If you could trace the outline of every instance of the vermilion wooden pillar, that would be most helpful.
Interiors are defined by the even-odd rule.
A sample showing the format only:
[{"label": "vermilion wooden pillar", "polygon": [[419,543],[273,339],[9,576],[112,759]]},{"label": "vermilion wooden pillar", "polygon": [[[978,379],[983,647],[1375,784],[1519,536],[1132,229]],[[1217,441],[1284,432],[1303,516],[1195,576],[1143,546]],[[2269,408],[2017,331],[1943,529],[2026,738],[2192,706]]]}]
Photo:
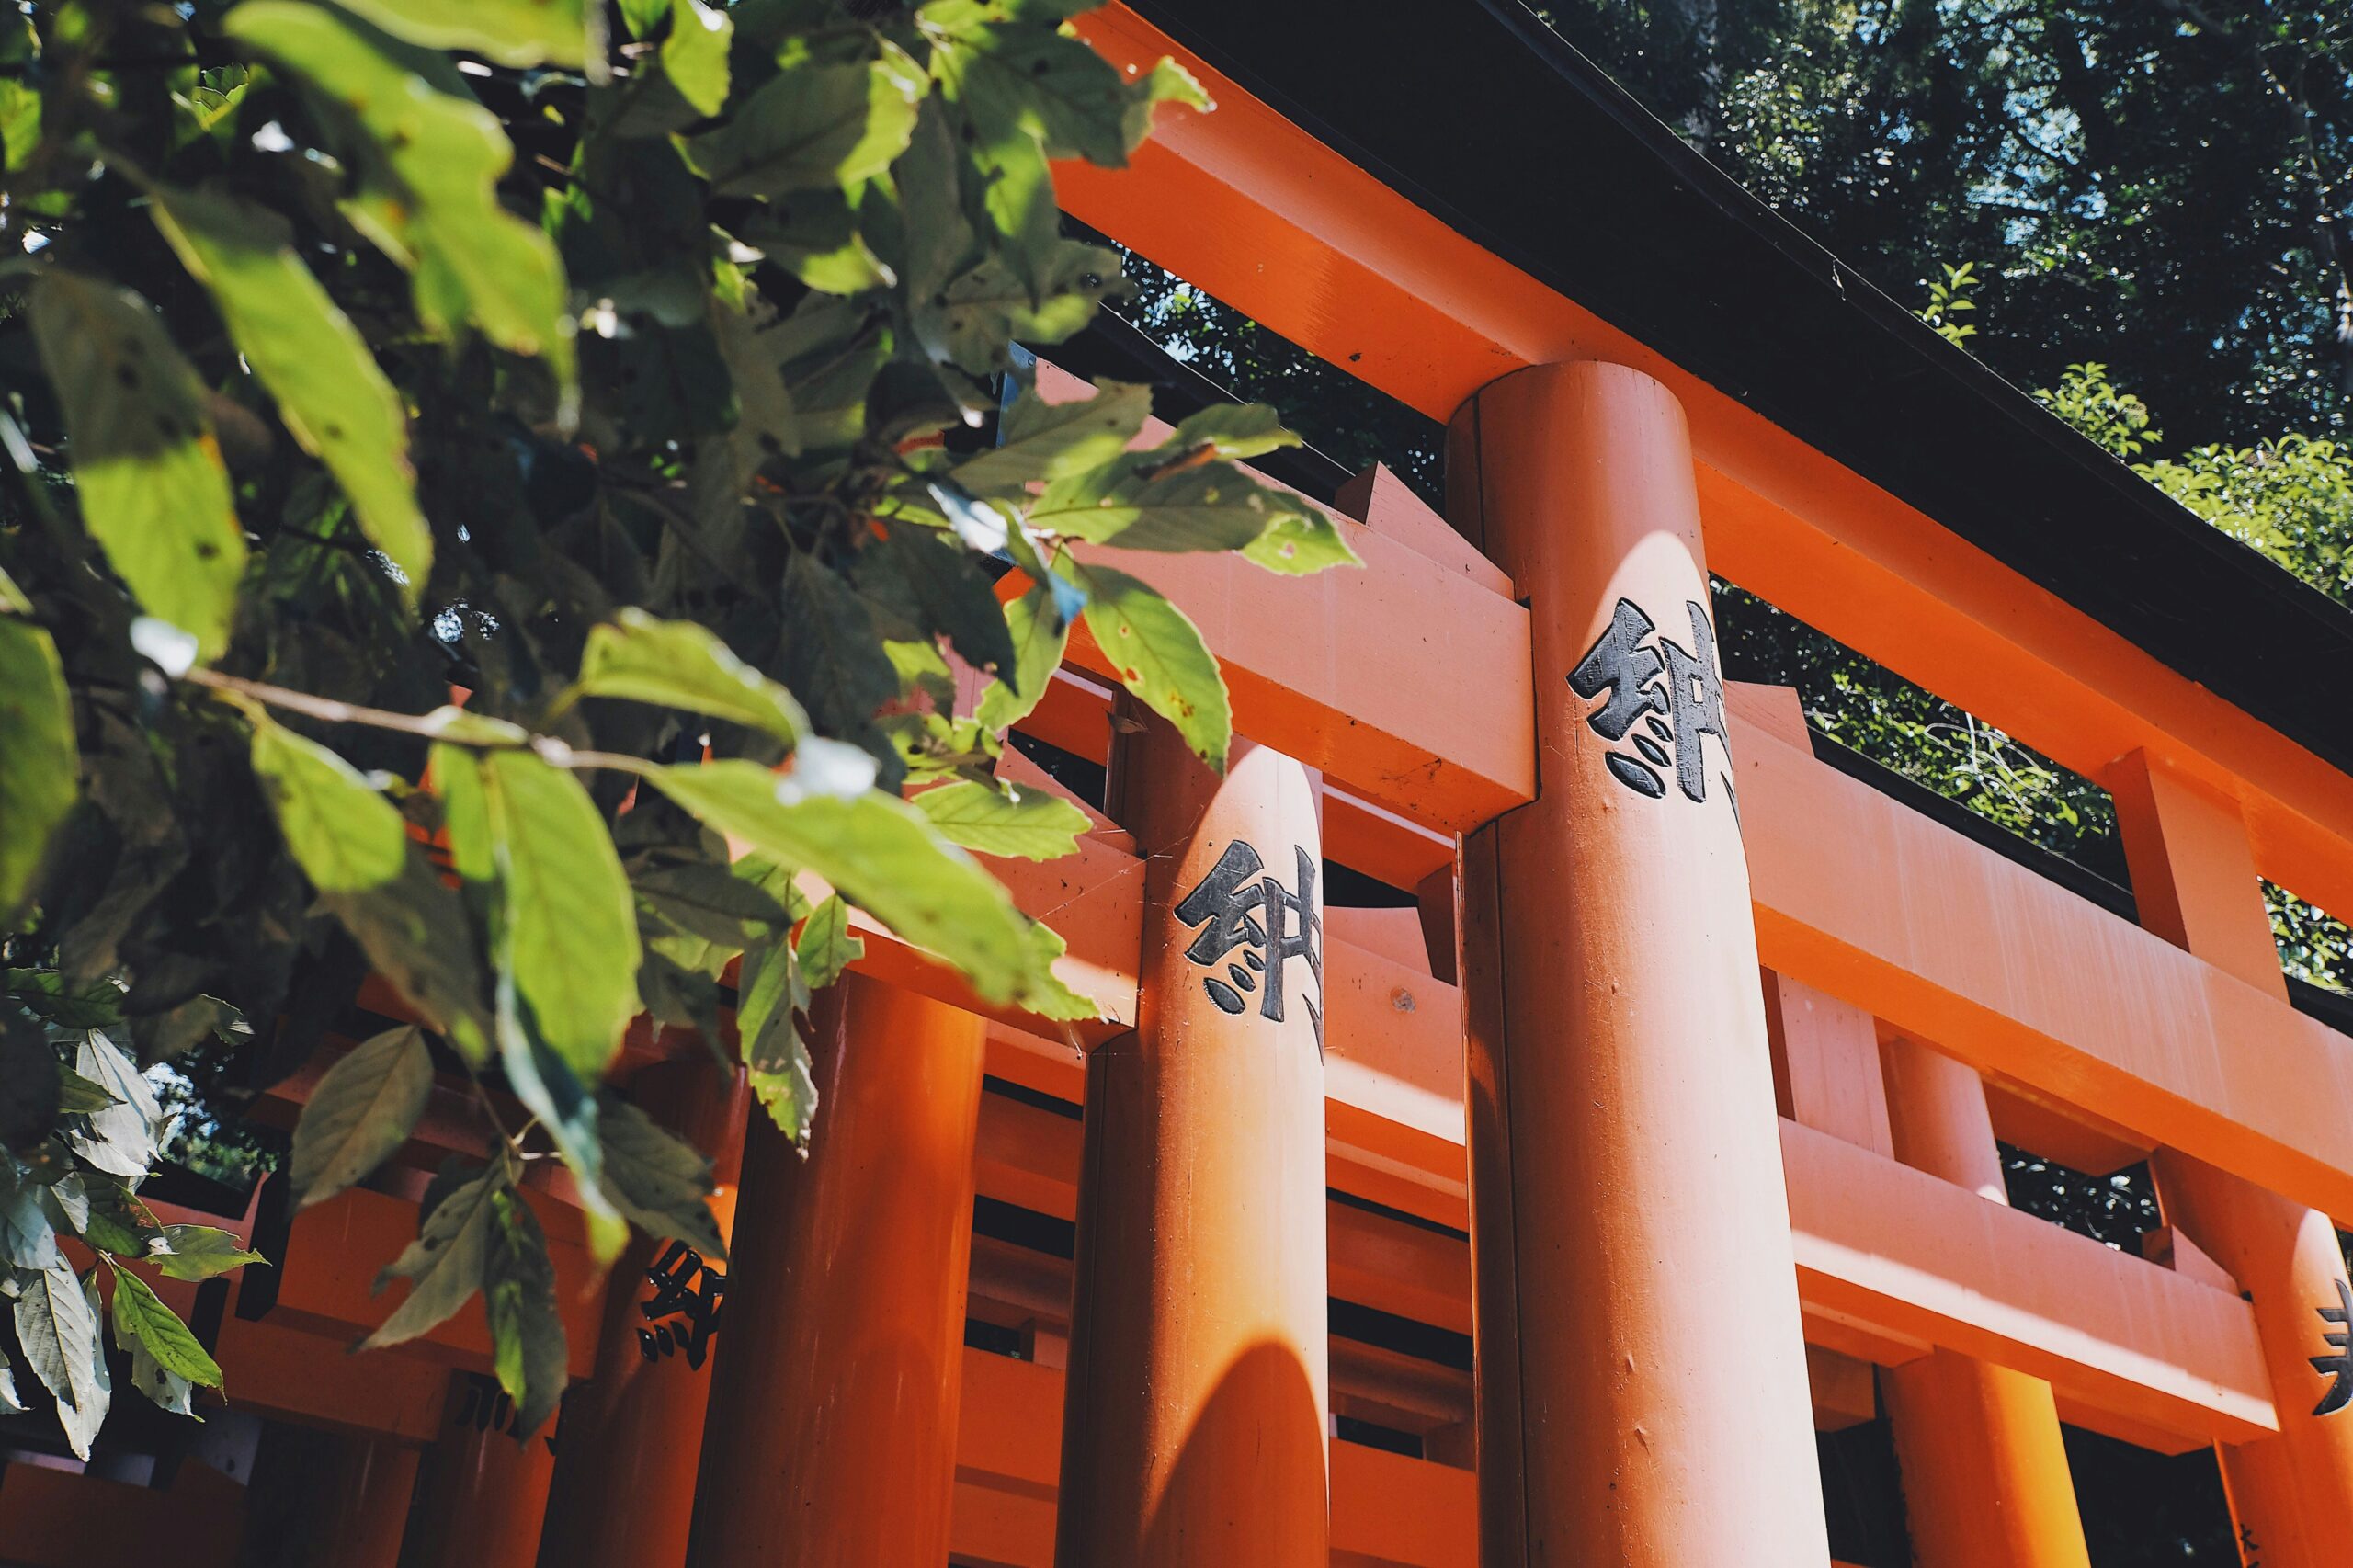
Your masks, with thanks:
[{"label": "vermilion wooden pillar", "polygon": [[[2343,1372],[2316,1364],[2344,1358],[2353,1291],[2329,1218],[2175,1151],[2160,1150],[2151,1161],[2166,1216],[2236,1278],[2253,1304],[2280,1425],[2279,1437],[2220,1451],[2245,1559],[2264,1568],[2334,1568],[2353,1560],[2353,1360],[2340,1361]],[[2142,924],[2279,1000],[2287,994],[2244,818],[2236,803],[2211,793],[2138,751],[2117,762],[2105,781],[2113,792]]]},{"label": "vermilion wooden pillar", "polygon": [[331,1448],[308,1511],[308,1563],[319,1568],[394,1568],[400,1560],[420,1460],[420,1449],[387,1439],[318,1434],[315,1440]]},{"label": "vermilion wooden pillar", "polygon": [[442,1435],[422,1459],[408,1540],[402,1554],[404,1568],[531,1568],[538,1560],[555,1458],[550,1443],[554,1423],[519,1443],[508,1429],[513,1405],[488,1376],[462,1374],[452,1378]]},{"label": "vermilion wooden pillar", "polygon": [[[725,1266],[715,1260],[687,1259],[668,1244],[640,1243],[625,1252],[609,1283],[596,1374],[567,1394],[541,1558],[549,1568],[681,1568],[685,1562],[712,1373],[706,1351],[699,1366],[689,1327],[673,1320],[670,1346],[643,1338],[657,1327],[643,1309],[656,1295],[647,1270],[660,1261],[671,1276],[692,1272],[689,1289],[709,1296],[711,1280],[695,1261],[724,1278]],[[732,1234],[749,1096],[742,1074],[721,1074],[707,1059],[661,1062],[638,1073],[628,1085],[633,1098],[652,1118],[714,1157],[716,1184],[711,1205],[722,1238]]]},{"label": "vermilion wooden pillar", "polygon": [[1120,742],[1113,760],[1111,809],[1145,856],[1147,913],[1137,1029],[1089,1057],[1056,1554],[1061,1568],[1213,1568],[1324,1563],[1328,1551],[1325,1177],[1320,832],[1308,771],[1270,749],[1242,750],[1222,781],[1189,756],[1172,730],[1154,718]]},{"label": "vermilion wooden pillar", "polygon": [[851,974],[820,998],[813,1058],[820,1102],[806,1158],[757,1110],[751,1116],[722,1329],[718,1337],[688,1559],[698,1568],[938,1568],[947,1559],[974,1184],[973,1157],[983,1062],[983,1021],[938,1002]]},{"label": "vermilion wooden pillar", "polygon": [[1682,412],[1664,387],[1622,366],[1574,363],[1527,369],[1489,385],[1458,413],[1449,433],[1449,514],[1529,597],[1535,666],[1539,798],[1465,840],[1462,910],[1483,1562],[1598,1568],[1822,1568],[1827,1551],[1750,899],[1722,711],[1691,456]]},{"label": "vermilion wooden pillar", "polygon": [[[2088,1568],[2088,1554],[2054,1401],[2047,1381],[1942,1349],[1881,1373],[1901,1471],[1913,1549],[1917,1568]],[[1884,1048],[1886,1097],[1896,1154],[1903,1162],[2006,1205],[2006,1189],[1982,1081],[1971,1068],[1904,1040],[1895,1040]]]}]

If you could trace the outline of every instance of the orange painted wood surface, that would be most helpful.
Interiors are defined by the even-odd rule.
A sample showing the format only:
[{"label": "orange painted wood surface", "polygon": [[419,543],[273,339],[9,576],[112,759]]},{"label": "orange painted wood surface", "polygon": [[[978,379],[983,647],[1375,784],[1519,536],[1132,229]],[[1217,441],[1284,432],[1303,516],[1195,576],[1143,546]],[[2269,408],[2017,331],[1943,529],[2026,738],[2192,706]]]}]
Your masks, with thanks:
[{"label": "orange painted wood surface", "polygon": [[2043,1378],[2081,1403],[2165,1430],[2234,1443],[2278,1429],[2248,1304],[2233,1296],[1811,1129],[1784,1122],[1781,1134],[1802,1295],[1809,1303]]},{"label": "orange painted wood surface", "polygon": [[2161,750],[2212,786],[2243,779],[2260,864],[2328,907],[2353,908],[2353,779],[1854,473],[1425,212],[1120,6],[1082,18],[1082,31],[1115,61],[1143,66],[1172,53],[1200,74],[1218,108],[1207,116],[1164,108],[1151,141],[1124,171],[1057,165],[1057,189],[1067,210],[1270,328],[1434,418],[1446,420],[1477,388],[1523,365],[1596,358],[1630,365],[1659,378],[1688,410],[1711,566],[1805,620],[2087,775],[2138,746]]},{"label": "orange painted wood surface", "polygon": [[17,1568],[150,1568],[165,1560],[177,1568],[233,1568],[240,1559],[244,1517],[244,1487],[199,1461],[187,1460],[167,1491],[24,1462],[0,1464],[0,1559]]},{"label": "orange painted wood surface", "polygon": [[[416,1237],[416,1204],[381,1193],[354,1187],[297,1215],[291,1224],[275,1303],[265,1322],[348,1341],[365,1335],[390,1315],[410,1290],[406,1281],[395,1280],[379,1296],[369,1289],[378,1271]],[[555,1271],[557,1303],[566,1324],[568,1369],[573,1377],[587,1377],[595,1367],[601,1320],[601,1274],[586,1253],[579,1211],[541,1192],[526,1189],[524,1195],[546,1230]],[[491,1370],[488,1323],[479,1303],[470,1303],[431,1332],[386,1354],[419,1357],[477,1373]]]}]

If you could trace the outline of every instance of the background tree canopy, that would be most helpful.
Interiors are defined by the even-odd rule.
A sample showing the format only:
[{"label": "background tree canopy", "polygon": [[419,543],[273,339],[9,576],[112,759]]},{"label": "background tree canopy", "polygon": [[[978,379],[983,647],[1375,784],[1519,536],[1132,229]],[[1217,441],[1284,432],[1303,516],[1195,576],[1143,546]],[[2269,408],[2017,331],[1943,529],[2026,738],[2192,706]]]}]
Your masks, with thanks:
[{"label": "background tree canopy", "polygon": [[875,925],[956,968],[982,999],[1064,1019],[1094,1010],[1053,975],[1062,938],[1022,915],[975,854],[1045,858],[1073,849],[1084,813],[995,777],[1004,728],[1034,707],[1077,621],[1116,655],[1124,685],[1214,765],[1227,753],[1230,705],[1216,663],[1186,617],[1148,585],[1072,548],[1233,551],[1278,574],[1354,564],[1327,516],[1232,464],[1294,441],[1265,407],[1213,408],[1138,453],[1150,391],[1104,382],[1091,399],[1049,406],[1016,369],[1012,344],[1061,342],[1121,287],[1116,256],[1062,235],[1048,160],[1125,161],[1162,100],[1202,101],[1181,69],[1124,76],[1070,32],[1061,0],[936,0],[920,7],[811,0],[468,0],[149,4],[84,0],[0,14],[0,1290],[14,1304],[0,1412],[37,1396],[7,1369],[28,1368],[84,1455],[110,1403],[105,1315],[143,1394],[179,1411],[220,1371],[143,1281],[146,1270],[195,1278],[249,1262],[221,1233],[160,1225],[138,1194],[170,1121],[147,1064],[236,1057],[254,1083],[283,1076],[373,972],[417,1021],[371,1039],[326,1072],[294,1133],[289,1176],[304,1204],[347,1188],[406,1141],[438,1069],[472,1074],[493,1157],[444,1170],[424,1197],[419,1238],[382,1273],[413,1287],[368,1344],[422,1335],[481,1293],[519,1436],[541,1425],[564,1386],[563,1328],[525,1172],[560,1159],[608,1261],[633,1227],[725,1256],[706,1206],[710,1164],[600,1083],[640,1014],[722,1042],[724,1002],[759,1099],[795,1138],[816,1113],[799,1021]]}]

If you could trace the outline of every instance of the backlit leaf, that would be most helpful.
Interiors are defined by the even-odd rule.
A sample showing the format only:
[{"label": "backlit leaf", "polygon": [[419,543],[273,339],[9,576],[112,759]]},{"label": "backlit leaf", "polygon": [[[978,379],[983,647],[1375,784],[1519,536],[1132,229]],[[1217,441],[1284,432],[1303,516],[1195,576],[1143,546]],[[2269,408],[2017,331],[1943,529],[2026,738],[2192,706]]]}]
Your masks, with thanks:
[{"label": "backlit leaf", "polygon": [[276,215],[246,203],[207,194],[175,192],[159,195],[150,210],[190,272],[208,286],[241,354],[278,402],[284,425],[306,450],[320,458],[350,498],[361,529],[402,574],[404,597],[414,605],[431,569],[433,536],[416,501],[404,412],[396,392],[358,332],[295,252]]},{"label": "backlit leaf", "polygon": [[1231,702],[1220,666],[1189,618],[1148,585],[1114,568],[1083,563],[1073,570],[1089,597],[1083,617],[1124,687],[1176,727],[1191,749],[1216,768],[1223,768],[1231,736]]},{"label": "backlit leaf", "polygon": [[218,1388],[222,1381],[221,1369],[184,1323],[158,1298],[151,1287],[128,1269],[117,1269],[114,1278],[113,1320],[119,1343],[127,1338],[141,1344],[163,1369],[197,1385]]},{"label": "backlit leaf", "polygon": [[137,1066],[100,1031],[85,1033],[78,1048],[76,1068],[80,1075],[108,1090],[114,1102],[86,1117],[87,1131],[68,1132],[66,1142],[81,1158],[100,1171],[136,1180],[145,1176],[155,1156],[163,1112],[153,1090]]},{"label": "backlit leaf", "polygon": [[596,625],[588,633],[575,690],[582,696],[626,699],[683,709],[757,729],[790,745],[808,729],[808,718],[790,691],[744,663],[712,632],[696,622],[661,619],[633,608],[624,608],[612,622]]},{"label": "backlit leaf", "polygon": [[661,48],[660,58],[665,74],[683,98],[703,116],[717,115],[724,106],[730,90],[730,49],[735,23],[726,11],[704,4],[702,0],[674,0],[670,30]]},{"label": "backlit leaf", "polygon": [[233,510],[229,480],[197,377],[143,300],[111,286],[61,271],[51,271],[32,289],[29,312],[33,335],[64,411],[76,491],[85,525],[144,610],[196,637],[200,657],[210,659],[225,648],[247,548]]},{"label": "backlit leaf", "polygon": [[776,199],[808,190],[829,190],[881,174],[908,144],[923,94],[923,76],[895,51],[871,62],[833,65],[801,64],[778,74],[737,107],[727,124],[692,138],[689,147],[696,165],[722,196],[758,196]]},{"label": "backlit leaf", "polygon": [[794,943],[793,955],[806,986],[813,992],[831,985],[864,954],[864,941],[850,931],[848,904],[836,893],[820,902],[809,915]]},{"label": "backlit leaf", "polygon": [[194,1224],[169,1224],[149,1239],[146,1259],[170,1278],[199,1282],[248,1265],[266,1261],[260,1253],[247,1248],[236,1233],[215,1227]]},{"label": "backlit leaf", "polygon": [[1010,681],[1003,670],[983,693],[974,715],[984,728],[1000,732],[1019,722],[1036,709],[1063,656],[1072,622],[1048,584],[1038,584],[1004,608],[1007,629],[1017,653]]},{"label": "backlit leaf", "polygon": [[595,0],[344,0],[349,8],[399,38],[429,48],[470,51],[508,66],[551,64],[578,67],[602,63],[602,6]]},{"label": "backlit leaf", "polygon": [[664,767],[647,776],[659,790],[706,824],[781,860],[808,869],[868,910],[904,939],[939,954],[964,972],[983,997],[1000,1002],[1012,995],[1022,969],[1023,923],[1001,884],[962,851],[946,842],[913,806],[873,791],[847,799],[804,793],[790,778],[744,761],[723,760],[704,765]]},{"label": "backlit leaf", "polygon": [[1001,787],[960,780],[915,794],[912,801],[948,840],[978,853],[1035,860],[1051,859],[1076,852],[1076,836],[1089,830],[1089,819],[1074,804],[1040,789],[1017,786]]},{"label": "backlit leaf", "polygon": [[[379,39],[331,8],[288,0],[247,0],[222,20],[224,30],[267,54],[358,123],[397,188],[372,190],[347,213],[395,263],[413,269],[415,306],[429,330],[445,334],[469,320],[494,343],[515,354],[545,356],[564,393],[563,424],[576,397],[572,322],[565,312],[565,281],[552,242],[539,226],[503,208],[494,187],[512,161],[513,150],[496,117],[473,99],[439,89]],[[559,23],[565,6],[531,6]],[[449,7],[472,13],[470,0]]]},{"label": "backlit leaf", "polygon": [[355,893],[389,883],[400,875],[407,854],[406,831],[397,810],[346,760],[330,749],[275,722],[256,708],[249,708],[251,761],[273,805],[289,850],[321,892]]},{"label": "backlit leaf", "polygon": [[1153,408],[1149,385],[1100,381],[1095,397],[1047,403],[1031,386],[1025,388],[1000,422],[1000,445],[965,459],[952,471],[957,484],[978,495],[1022,495],[1029,484],[1091,471],[1114,460],[1141,431]]},{"label": "backlit leaf", "polygon": [[458,893],[442,882],[420,846],[406,846],[399,876],[380,885],[354,892],[324,892],[320,899],[358,942],[375,973],[392,985],[428,1026],[444,1036],[476,1066],[487,1060],[493,1031],[484,979],[465,909]]},{"label": "backlit leaf", "polygon": [[18,615],[0,613],[0,734],[7,738],[0,747],[0,926],[9,924],[42,862],[53,832],[64,821],[78,795],[79,757],[70,700],[57,651],[48,632]]}]

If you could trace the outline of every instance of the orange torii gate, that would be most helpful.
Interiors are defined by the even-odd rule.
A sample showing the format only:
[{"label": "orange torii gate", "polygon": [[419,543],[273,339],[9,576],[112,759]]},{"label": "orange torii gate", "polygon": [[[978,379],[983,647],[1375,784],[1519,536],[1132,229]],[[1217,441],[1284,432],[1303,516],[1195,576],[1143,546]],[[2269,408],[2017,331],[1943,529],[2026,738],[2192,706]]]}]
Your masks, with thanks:
[{"label": "orange torii gate", "polygon": [[[566,1193],[539,1190],[582,1387],[548,1447],[498,1444],[483,1330],[469,1313],[398,1352],[347,1358],[340,1346],[385,1311],[368,1278],[410,1233],[426,1171],[470,1134],[428,1112],[400,1176],[272,1226],[267,1205],[238,1221],[282,1266],[213,1304],[175,1301],[210,1336],[241,1407],[320,1432],[312,1560],[372,1563],[1046,1564],[1826,1564],[1831,1557],[1812,1435],[1888,1415],[1918,1561],[1929,1568],[2072,1568],[2088,1562],[2060,1423],[2170,1454],[2215,1448],[2248,1565],[2321,1568],[2353,1557],[2353,1361],[2331,1369],[2347,1284],[2328,1215],[2353,1215],[2353,1042],[2292,1006],[2262,917],[2260,874],[2353,910],[2353,774],[2284,715],[2171,658],[1843,456],[1468,233],[1224,70],[1249,7],[1171,6],[1200,48],[1119,6],[1080,24],[1120,64],[1184,58],[1211,88],[1214,115],[1171,114],[1131,170],[1060,170],[1069,212],[1449,428],[1445,517],[1379,467],[1341,489],[1334,510],[1366,569],[1287,582],[1225,560],[1157,556],[1135,567],[1188,608],[1223,663],[1245,748],[1222,782],[1185,767],[1154,724],[1111,723],[1107,657],[1081,631],[1029,735],[1110,771],[1079,856],[999,868],[1024,907],[1069,937],[1064,976],[1106,1006],[1074,1039],[977,1004],[944,971],[880,930],[822,1020],[825,1131],[802,1163],[754,1119],[720,1333],[705,1259],[636,1256],[600,1294]],[[2137,923],[1816,758],[1793,693],[1720,678],[1708,574],[1750,588],[2114,790]],[[156,1531],[232,1540],[247,1504],[201,1465],[156,1488],[16,1465],[0,1471],[0,1559],[87,1568],[149,1561]],[[2008,1208],[1995,1137],[2101,1172],[2150,1158],[2168,1222],[2136,1256]],[[637,1037],[633,1093],[724,1147],[745,1137],[741,1093],[692,1070],[693,1041]],[[1416,894],[1414,910],[1329,907],[1329,863]],[[1050,397],[1089,391],[1049,364]]]}]

